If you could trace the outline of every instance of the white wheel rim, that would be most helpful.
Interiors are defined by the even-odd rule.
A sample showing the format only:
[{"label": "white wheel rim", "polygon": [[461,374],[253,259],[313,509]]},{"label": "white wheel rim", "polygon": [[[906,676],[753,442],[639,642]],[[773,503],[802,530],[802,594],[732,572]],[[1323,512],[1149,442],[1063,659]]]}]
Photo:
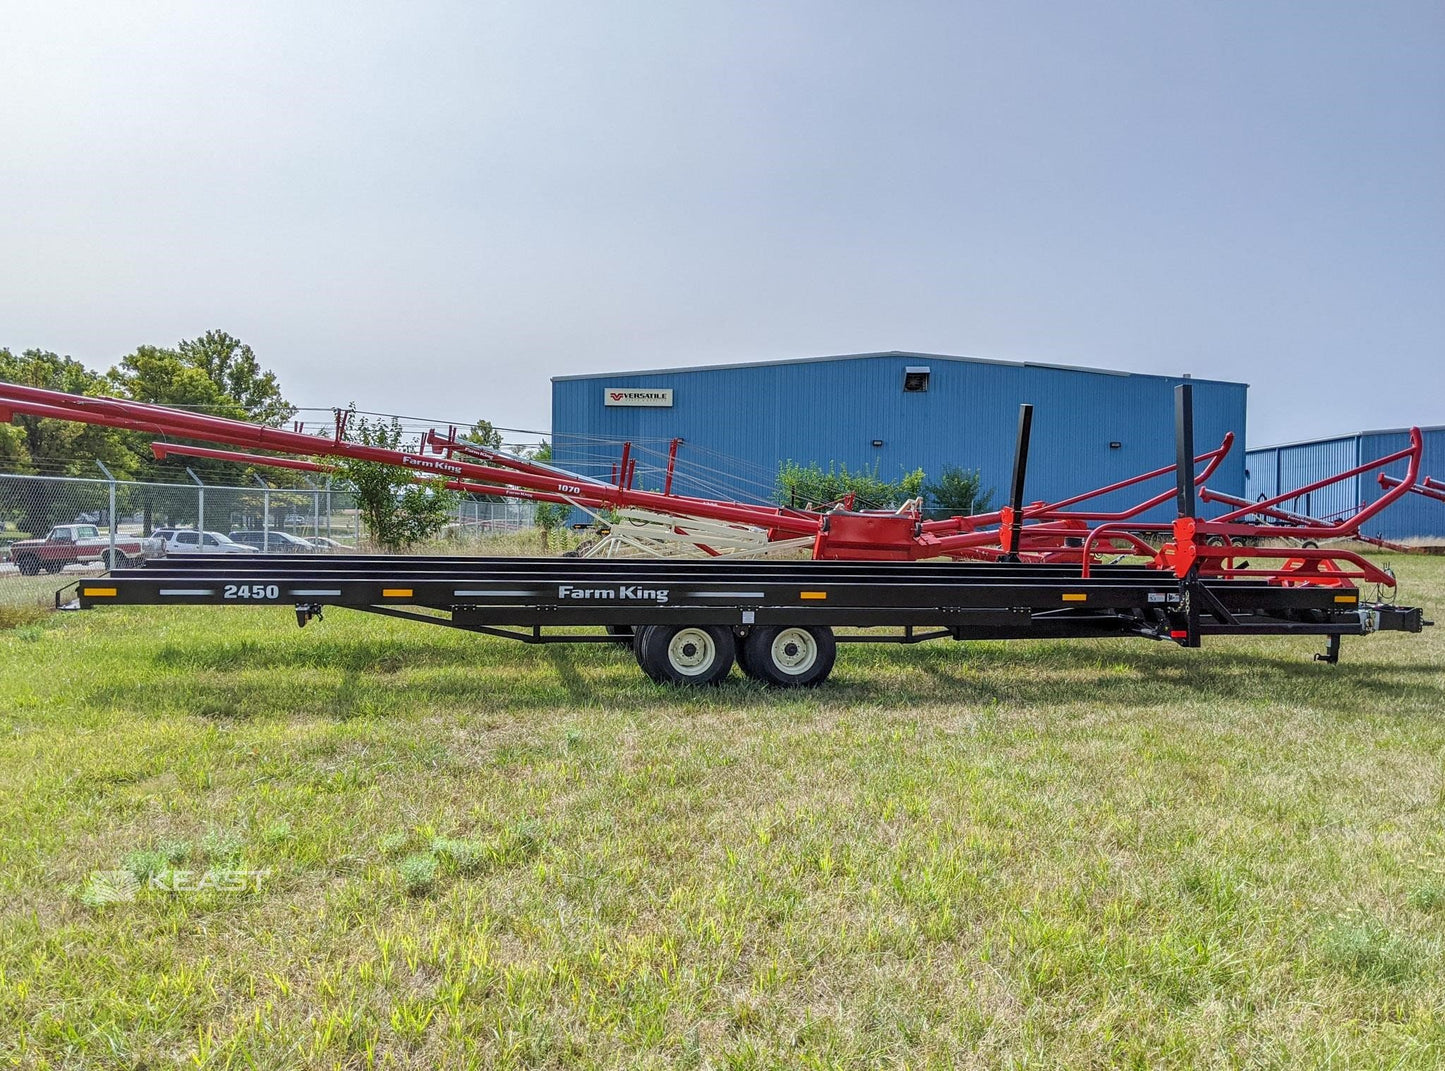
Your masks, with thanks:
[{"label": "white wheel rim", "polygon": [[776,667],[791,675],[800,675],[811,669],[818,659],[818,645],[813,635],[805,629],[797,628],[787,628],[780,631],[774,639],[771,648],[771,657]]},{"label": "white wheel rim", "polygon": [[675,633],[669,642],[667,652],[670,665],[679,673],[686,676],[702,675],[711,669],[716,659],[716,646],[712,637],[707,631],[697,628],[684,628]]}]

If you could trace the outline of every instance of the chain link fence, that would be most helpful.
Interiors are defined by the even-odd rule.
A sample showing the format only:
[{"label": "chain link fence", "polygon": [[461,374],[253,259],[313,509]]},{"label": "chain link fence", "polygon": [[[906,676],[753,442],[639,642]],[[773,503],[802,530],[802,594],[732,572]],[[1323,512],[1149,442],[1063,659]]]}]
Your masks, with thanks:
[{"label": "chain link fence", "polygon": [[[240,486],[143,482],[106,479],[0,474],[0,605],[49,601],[60,576],[95,575],[113,563],[123,565],[160,552],[152,537],[166,529],[192,529],[260,544],[283,543],[289,548],[319,553],[344,553],[358,548],[370,551],[353,496],[346,486],[328,481],[304,487]],[[490,553],[499,536],[512,536],[534,527],[534,504],[525,501],[461,496],[449,520],[432,542],[408,552],[445,554]],[[271,536],[271,532],[305,541],[305,545]]]}]

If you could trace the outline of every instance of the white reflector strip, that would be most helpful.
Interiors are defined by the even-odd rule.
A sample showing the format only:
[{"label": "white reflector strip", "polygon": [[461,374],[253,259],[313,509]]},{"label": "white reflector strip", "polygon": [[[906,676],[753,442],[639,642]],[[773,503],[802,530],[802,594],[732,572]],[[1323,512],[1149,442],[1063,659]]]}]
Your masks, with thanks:
[{"label": "white reflector strip", "polygon": [[292,589],[288,593],[293,596],[340,596],[342,593],[340,589]]},{"label": "white reflector strip", "polygon": [[214,595],[214,589],[173,589],[159,589],[158,594],[164,596],[187,596],[210,595]]},{"label": "white reflector strip", "polygon": [[454,596],[495,596],[524,597],[533,596],[535,592],[528,590],[506,590],[484,589],[477,589],[473,590],[454,590]]}]

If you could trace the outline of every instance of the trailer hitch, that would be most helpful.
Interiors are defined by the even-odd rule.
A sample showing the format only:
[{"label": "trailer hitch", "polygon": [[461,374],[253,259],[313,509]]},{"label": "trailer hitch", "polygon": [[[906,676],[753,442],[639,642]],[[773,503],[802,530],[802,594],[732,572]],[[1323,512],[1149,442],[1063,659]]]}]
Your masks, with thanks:
[{"label": "trailer hitch", "polygon": [[[80,610],[80,605],[78,595],[79,581],[75,581],[56,590],[54,598],[56,611]],[[64,599],[65,592],[76,592],[70,599]]]},{"label": "trailer hitch", "polygon": [[319,621],[323,620],[322,604],[316,603],[297,603],[295,609],[298,627],[304,628],[309,620],[314,618]]}]

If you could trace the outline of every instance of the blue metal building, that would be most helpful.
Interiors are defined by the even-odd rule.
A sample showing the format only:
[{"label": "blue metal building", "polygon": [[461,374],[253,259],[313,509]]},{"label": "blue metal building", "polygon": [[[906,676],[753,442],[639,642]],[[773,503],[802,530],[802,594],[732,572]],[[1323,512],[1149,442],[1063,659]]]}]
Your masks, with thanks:
[{"label": "blue metal building", "polygon": [[[1253,500],[1301,487],[1408,447],[1408,429],[1390,429],[1293,443],[1248,450],[1246,457],[1246,496]],[[1365,524],[1365,533],[1388,539],[1402,539],[1445,536],[1445,504],[1409,493]],[[1286,507],[1324,519],[1332,519],[1377,499],[1384,492],[1373,471],[1290,500]],[[1421,473],[1445,480],[1445,426],[1422,428],[1424,446]],[[1383,470],[1394,477],[1403,478],[1407,465],[1402,460]]]},{"label": "blue metal building", "polygon": [[[675,492],[770,502],[780,461],[836,463],[894,480],[919,466],[934,480],[947,465],[980,470],[984,486],[996,489],[995,504],[1003,504],[1010,479],[1019,403],[1035,405],[1026,499],[1053,501],[1174,462],[1173,389],[1183,378],[919,353],[889,352],[727,365],[556,377],[552,380],[554,464],[604,480],[610,476],[625,440],[638,460],[636,487],[660,489],[670,439],[681,438]],[[1244,492],[1245,384],[1194,379],[1196,448],[1200,453],[1217,445],[1232,430],[1237,444],[1210,484],[1235,496]],[[1142,496],[1130,491],[1101,501],[1101,508],[1117,508]],[[1153,520],[1173,517],[1173,504],[1155,511]],[[1171,485],[1162,479],[1148,488],[1157,492]]]}]

